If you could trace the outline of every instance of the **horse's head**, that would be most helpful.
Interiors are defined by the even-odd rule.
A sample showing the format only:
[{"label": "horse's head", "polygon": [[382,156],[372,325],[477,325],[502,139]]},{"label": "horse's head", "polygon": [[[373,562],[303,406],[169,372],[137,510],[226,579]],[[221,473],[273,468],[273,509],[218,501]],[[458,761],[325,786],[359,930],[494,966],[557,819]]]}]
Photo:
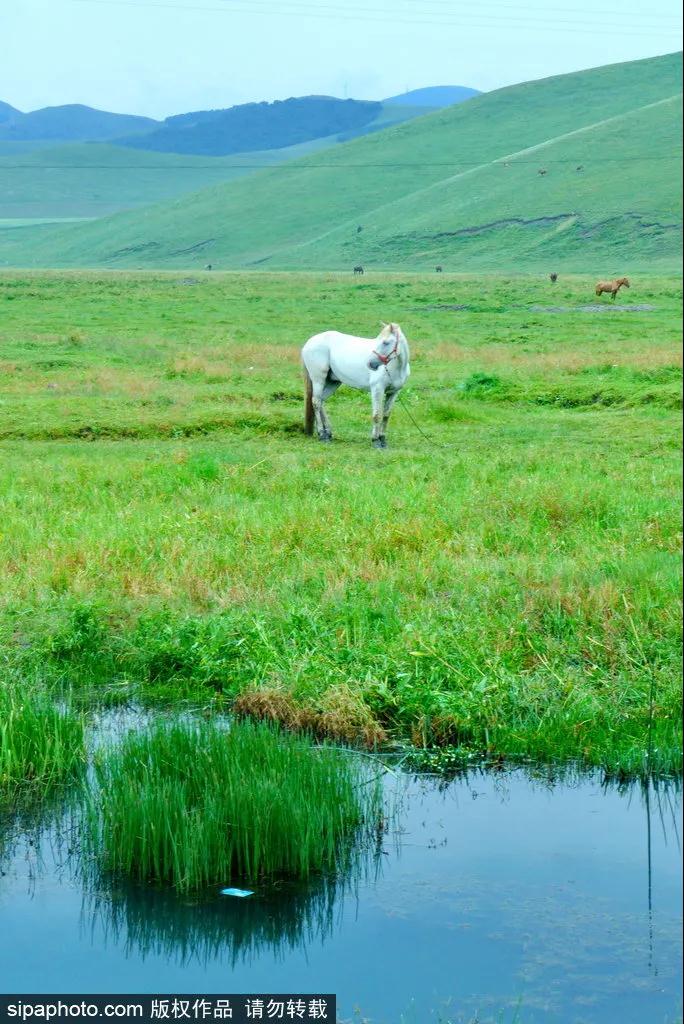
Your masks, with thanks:
[{"label": "horse's head", "polygon": [[625,277],[618,279],[617,283],[622,286],[629,288],[630,284],[629,280]]},{"label": "horse's head", "polygon": [[383,324],[381,332],[376,339],[372,357],[368,364],[371,369],[376,369],[381,365],[387,366],[390,361],[396,357],[400,343],[403,341],[406,345],[406,340],[400,327],[397,323]]}]

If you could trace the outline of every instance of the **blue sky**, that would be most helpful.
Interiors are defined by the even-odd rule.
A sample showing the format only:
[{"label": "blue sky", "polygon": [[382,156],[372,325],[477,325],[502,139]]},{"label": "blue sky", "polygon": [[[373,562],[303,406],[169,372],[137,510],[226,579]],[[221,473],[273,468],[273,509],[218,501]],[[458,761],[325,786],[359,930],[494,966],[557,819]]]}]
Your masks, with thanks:
[{"label": "blue sky", "polygon": [[236,103],[314,93],[376,99],[431,84],[466,84],[484,90],[559,73],[670,52],[681,48],[681,6],[673,0],[563,0],[531,0],[517,5],[509,0],[481,0],[468,4],[459,0],[0,0],[0,98],[24,110],[50,105],[79,102],[106,109],[158,117],[188,110],[229,106]]}]

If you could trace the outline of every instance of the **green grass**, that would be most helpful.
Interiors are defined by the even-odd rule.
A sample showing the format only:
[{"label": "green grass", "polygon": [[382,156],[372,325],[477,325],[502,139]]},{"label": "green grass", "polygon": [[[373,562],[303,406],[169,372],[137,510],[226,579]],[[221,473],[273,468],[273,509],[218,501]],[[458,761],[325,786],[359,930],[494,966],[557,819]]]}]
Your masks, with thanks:
[{"label": "green grass", "polygon": [[329,747],[314,747],[309,740],[265,726],[243,722],[227,730],[210,723],[158,724],[147,734],[129,734],[119,745],[98,756],[95,766],[98,788],[86,811],[86,840],[103,869],[141,881],[171,884],[180,891],[283,878],[304,880],[317,873],[347,870],[354,843],[379,826],[382,804],[378,778],[346,753]]},{"label": "green grass", "polygon": [[588,272],[611,276],[651,268],[676,269],[681,253],[681,53],[585,71],[503,89],[255,175],[167,203],[81,225],[1,233],[0,258],[7,264],[37,266],[191,267],[210,262],[225,268],[348,269],[360,262],[368,269],[420,269],[442,264],[447,270],[517,268]]},{"label": "green grass", "polygon": [[[347,275],[200,274],[192,285],[176,274],[17,274],[6,274],[0,289],[0,365],[6,371],[0,391],[0,638],[9,669],[35,678],[150,700],[244,701],[259,710],[301,708],[303,720],[324,732],[367,741],[380,735],[498,754],[581,761],[627,772],[644,771],[651,736],[650,768],[679,771],[681,765],[680,624],[681,279],[637,276],[630,292],[592,312],[592,279],[562,277],[554,287],[542,278],[397,275],[354,281]],[[400,321],[412,347],[412,378],[390,421],[388,452],[371,450],[368,398],[342,390],[329,404],[337,441],[327,447],[301,435],[302,391],[299,348],[306,338],[327,325],[371,335],[381,319]]]},{"label": "green grass", "polygon": [[37,148],[24,153],[20,144],[5,144],[5,151],[0,144],[0,174],[5,186],[0,203],[0,220],[24,226],[50,221],[88,219],[159,202],[253,173],[256,168],[270,167],[333,144],[332,140],[317,140],[278,150],[243,153],[226,157],[203,157],[137,150],[104,143],[76,143]]},{"label": "green grass", "polygon": [[30,689],[25,684],[21,689],[6,683],[0,689],[0,806],[22,800],[44,799],[80,773],[85,763],[84,729],[82,719],[72,711],[55,707],[54,702],[48,695]]}]

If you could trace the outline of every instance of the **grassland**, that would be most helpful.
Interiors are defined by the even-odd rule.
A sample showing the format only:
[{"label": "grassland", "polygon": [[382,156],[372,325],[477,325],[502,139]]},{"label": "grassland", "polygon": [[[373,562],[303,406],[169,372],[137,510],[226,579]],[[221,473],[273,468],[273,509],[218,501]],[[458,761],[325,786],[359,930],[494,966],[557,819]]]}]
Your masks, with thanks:
[{"label": "grassland", "polygon": [[0,229],[14,226],[9,222],[48,219],[93,218],[159,202],[253,173],[255,169],[269,167],[331,145],[334,140],[324,139],[276,150],[244,153],[225,157],[203,157],[133,150],[110,144],[80,143],[37,147],[25,153],[21,143],[0,145]]},{"label": "grassland", "polygon": [[[299,708],[305,722],[324,734],[376,743],[384,738],[454,745],[495,754],[581,760],[623,772],[680,769],[680,522],[681,279],[645,277],[597,310],[590,279],[436,275],[172,274],[14,273],[0,281],[0,636],[7,677],[81,688],[88,698],[218,702],[289,720]],[[324,447],[303,436],[299,347],[309,335],[329,325],[371,335],[381,318],[400,321],[412,347],[412,380],[390,423],[390,451],[370,448],[368,399],[343,391],[330,402],[336,443]]]},{"label": "grassland", "polygon": [[612,274],[676,270],[681,256],[681,53],[591,70],[502,89],[314,155],[167,203],[65,228],[48,225],[0,234],[0,258],[5,264],[30,266],[193,267],[209,262],[222,268],[341,269],[360,263],[378,269],[428,269],[439,263],[449,270],[523,268]]}]

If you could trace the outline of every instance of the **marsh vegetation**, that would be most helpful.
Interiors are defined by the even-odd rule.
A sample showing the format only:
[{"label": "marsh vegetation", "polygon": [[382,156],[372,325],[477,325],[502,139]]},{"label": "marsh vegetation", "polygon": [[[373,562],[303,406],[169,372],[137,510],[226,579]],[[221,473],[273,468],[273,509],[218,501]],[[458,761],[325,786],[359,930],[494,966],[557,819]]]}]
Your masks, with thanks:
[{"label": "marsh vegetation", "polygon": [[86,759],[83,718],[67,707],[56,707],[53,696],[39,690],[32,690],[28,685],[22,688],[7,683],[0,687],[0,811],[19,802],[28,803],[45,799],[82,773]]},{"label": "marsh vegetation", "polygon": [[100,868],[139,881],[170,884],[181,892],[220,884],[307,879],[315,873],[346,873],[361,839],[370,837],[383,825],[383,803],[377,766],[371,770],[342,750],[321,746],[268,725],[242,722],[227,729],[214,723],[190,721],[160,722],[147,732],[130,732],[119,744],[99,753],[95,763],[96,784],[86,806],[86,842]]}]

